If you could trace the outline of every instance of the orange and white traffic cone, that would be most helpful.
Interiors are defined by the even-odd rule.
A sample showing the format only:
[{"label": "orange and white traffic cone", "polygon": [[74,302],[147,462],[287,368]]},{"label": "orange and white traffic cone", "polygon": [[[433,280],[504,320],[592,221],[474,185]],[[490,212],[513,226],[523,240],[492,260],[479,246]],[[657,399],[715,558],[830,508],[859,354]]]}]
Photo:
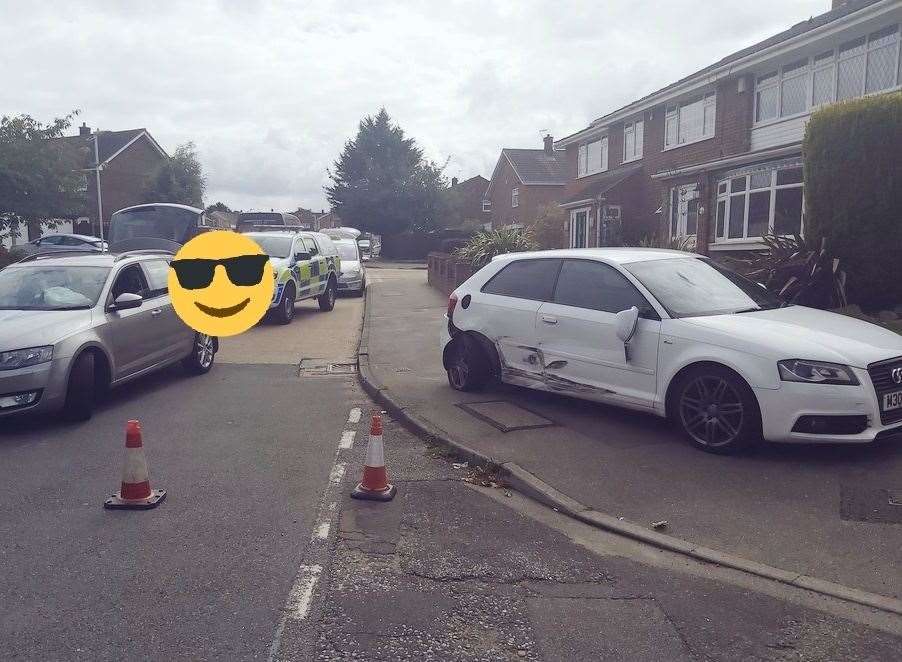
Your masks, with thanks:
[{"label": "orange and white traffic cone", "polygon": [[126,452],[120,491],[110,496],[104,503],[104,507],[110,509],[152,509],[165,499],[166,494],[165,490],[151,490],[146,460],[142,442],[140,423],[136,420],[128,420],[126,434]]},{"label": "orange and white traffic cone", "polygon": [[392,500],[396,494],[396,487],[388,482],[384,459],[383,432],[381,415],[374,413],[372,417],[371,429],[367,449],[362,481],[356,487],[351,494],[352,498],[365,500],[386,501]]}]

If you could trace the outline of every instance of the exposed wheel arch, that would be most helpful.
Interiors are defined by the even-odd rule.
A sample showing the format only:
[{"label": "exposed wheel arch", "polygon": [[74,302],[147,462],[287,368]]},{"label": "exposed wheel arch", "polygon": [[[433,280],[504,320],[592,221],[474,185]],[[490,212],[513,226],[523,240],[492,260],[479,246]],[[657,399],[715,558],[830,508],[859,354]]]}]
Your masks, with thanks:
[{"label": "exposed wheel arch", "polygon": [[494,378],[499,379],[501,374],[500,358],[493,342],[487,337],[479,332],[471,331],[464,331],[455,335],[449,343],[444,347],[442,360],[443,366],[446,370],[450,367],[450,359],[458,343],[463,341],[465,337],[476,342],[477,342],[491,362],[490,372]]},{"label": "exposed wheel arch", "polygon": [[89,345],[80,349],[72,358],[69,365],[69,374],[67,374],[67,384],[71,374],[71,370],[81,355],[87,352],[93,354],[94,358],[95,383],[98,393],[101,394],[109,390],[112,380],[112,365],[110,360],[105,351],[100,347],[96,345]]},{"label": "exposed wheel arch", "polygon": [[664,403],[665,405],[665,416],[669,419],[672,417],[674,409],[672,405],[672,400],[675,393],[676,387],[686,376],[706,367],[713,367],[729,371],[748,386],[755,400],[758,410],[758,416],[761,417],[760,403],[755,395],[754,390],[748,380],[733,368],[720,362],[712,361],[696,361],[681,368],[671,379],[667,387]]}]

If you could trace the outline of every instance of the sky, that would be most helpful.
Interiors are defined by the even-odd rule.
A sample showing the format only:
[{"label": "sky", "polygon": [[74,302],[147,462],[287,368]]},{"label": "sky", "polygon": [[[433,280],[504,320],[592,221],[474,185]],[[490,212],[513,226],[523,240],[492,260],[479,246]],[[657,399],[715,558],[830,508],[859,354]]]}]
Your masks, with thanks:
[{"label": "sky", "polygon": [[198,0],[181,2],[0,0],[0,115],[28,114],[43,122],[79,109],[78,123],[111,131],[145,126],[169,154],[184,142],[194,141],[207,177],[206,204],[220,200],[234,209],[328,208],[323,190],[329,170],[362,118],[383,108],[450,177],[490,176],[502,147],[539,148],[543,131],[558,137],[578,131],[594,119],[755,42],[829,9],[830,0],[719,0],[707,2],[684,0],[485,1],[334,1]]}]

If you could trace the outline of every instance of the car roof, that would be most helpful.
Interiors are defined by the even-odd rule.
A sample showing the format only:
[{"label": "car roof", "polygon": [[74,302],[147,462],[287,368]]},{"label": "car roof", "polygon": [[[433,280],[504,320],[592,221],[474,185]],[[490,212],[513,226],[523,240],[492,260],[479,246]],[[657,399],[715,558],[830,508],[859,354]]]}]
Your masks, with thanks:
[{"label": "car roof", "polygon": [[139,261],[145,259],[172,257],[174,255],[167,251],[157,251],[153,250],[143,251],[127,251],[123,253],[107,252],[88,252],[74,250],[76,251],[56,251],[32,254],[17,262],[8,265],[9,267],[38,265],[43,266],[112,266],[117,263],[129,261]]},{"label": "car roof", "polygon": [[143,204],[135,205],[118,210],[116,213],[131,211],[138,209],[150,207],[167,207],[187,210],[199,214],[203,214],[205,210],[186,205],[171,203],[145,203]]},{"label": "car roof", "polygon": [[602,248],[563,249],[510,253],[498,256],[492,261],[499,260],[507,261],[528,258],[546,258],[550,257],[563,258],[574,258],[593,259],[621,264],[679,258],[700,257],[698,254],[668,249],[633,247],[604,247]]},{"label": "car roof", "polygon": [[99,237],[81,234],[73,233],[48,233],[43,235],[38,239],[44,239],[50,237],[74,237],[82,240],[91,242],[96,241],[100,241]]}]

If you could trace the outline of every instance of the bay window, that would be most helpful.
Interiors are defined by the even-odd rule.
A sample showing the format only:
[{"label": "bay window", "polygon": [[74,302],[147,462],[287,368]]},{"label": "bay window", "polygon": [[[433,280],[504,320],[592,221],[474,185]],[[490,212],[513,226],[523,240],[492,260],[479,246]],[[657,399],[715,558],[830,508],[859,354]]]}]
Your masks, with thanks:
[{"label": "bay window", "polygon": [[714,136],[715,130],[716,100],[716,94],[712,92],[697,98],[677,104],[668,105],[666,109],[665,122],[665,137],[664,148],[668,149]]},{"label": "bay window", "polygon": [[644,125],[643,119],[632,122],[628,122],[624,124],[623,154],[623,162],[627,162],[641,159],[643,155]]},{"label": "bay window", "polygon": [[578,177],[581,177],[608,170],[608,138],[605,136],[599,139],[580,146],[578,153]]},{"label": "bay window", "polygon": [[791,235],[801,234],[803,226],[803,205],[804,199],[801,161],[791,160],[776,165],[772,164],[735,172],[718,182],[717,189],[714,231],[714,242],[722,242],[758,239],[767,234]]}]

